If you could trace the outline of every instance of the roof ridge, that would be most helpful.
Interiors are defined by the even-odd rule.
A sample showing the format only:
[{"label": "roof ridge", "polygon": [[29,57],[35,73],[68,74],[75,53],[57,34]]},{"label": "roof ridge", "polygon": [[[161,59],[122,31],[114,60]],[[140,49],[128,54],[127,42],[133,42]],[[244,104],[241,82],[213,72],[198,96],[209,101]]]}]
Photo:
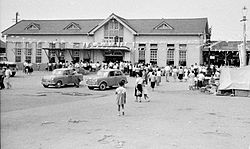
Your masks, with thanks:
[{"label": "roof ridge", "polygon": [[147,18],[139,19],[125,19],[128,20],[190,20],[203,19],[207,19],[207,17],[202,17],[204,18],[158,18],[160,19],[154,18],[148,18],[146,19]]},{"label": "roof ridge", "polygon": [[50,19],[52,20],[48,19],[38,19],[40,20],[33,19],[29,19],[25,20],[27,19],[23,19],[18,22],[23,21],[86,21],[87,20],[92,21],[96,21],[105,20],[103,19]]}]

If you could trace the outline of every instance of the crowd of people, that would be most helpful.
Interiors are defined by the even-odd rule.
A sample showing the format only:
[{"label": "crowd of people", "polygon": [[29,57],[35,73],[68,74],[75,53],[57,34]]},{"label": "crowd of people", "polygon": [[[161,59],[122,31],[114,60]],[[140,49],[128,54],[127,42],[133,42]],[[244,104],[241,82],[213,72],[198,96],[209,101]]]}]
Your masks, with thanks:
[{"label": "crowd of people", "polygon": [[[109,69],[107,68],[119,69],[125,73],[132,77],[136,77],[134,93],[135,98],[135,102],[142,102],[142,97],[147,102],[149,102],[148,88],[148,84],[150,84],[151,90],[154,92],[155,86],[159,86],[162,81],[161,79],[164,75],[167,83],[172,76],[175,83],[177,79],[181,82],[183,81],[185,82],[189,81],[189,90],[193,90],[198,89],[205,88],[212,92],[216,92],[217,88],[219,84],[220,70],[217,66],[211,65],[210,67],[202,65],[198,65],[196,63],[190,67],[180,66],[179,67],[175,66],[171,66],[167,65],[166,67],[161,67],[161,68],[156,65],[149,64],[145,64],[141,63],[132,65],[131,63],[123,62],[118,63],[111,63],[105,64],[100,67],[103,69]],[[126,97],[119,95],[117,97],[118,111],[120,116],[120,107],[122,107],[123,114],[124,116],[124,105],[126,102]],[[122,90],[125,95],[126,91],[124,88],[124,84],[121,84],[118,90]]]},{"label": "crowd of people", "polygon": [[67,61],[65,62],[48,63],[47,62],[47,66],[46,70],[49,71],[53,71],[54,69],[65,68],[85,68],[83,69],[91,71],[95,71],[99,69],[100,69],[101,64],[98,62],[95,63],[91,61],[90,62],[82,61],[82,60],[79,62],[70,61],[72,62]]}]

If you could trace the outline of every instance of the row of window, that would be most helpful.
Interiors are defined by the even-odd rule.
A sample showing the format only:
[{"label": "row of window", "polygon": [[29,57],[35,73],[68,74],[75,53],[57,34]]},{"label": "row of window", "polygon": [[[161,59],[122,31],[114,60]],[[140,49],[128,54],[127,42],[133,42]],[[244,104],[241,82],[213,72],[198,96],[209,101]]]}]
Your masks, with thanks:
[{"label": "row of window", "polygon": [[124,32],[123,25],[118,22],[117,20],[113,19],[111,20],[104,25],[104,41],[107,42],[123,42],[123,36]]},{"label": "row of window", "polygon": [[[18,48],[16,48],[15,51],[15,62],[21,62],[22,60],[22,49]],[[25,57],[25,61],[30,62],[31,62],[32,53],[32,49],[25,49],[24,53]],[[35,62],[37,63],[41,63],[42,61],[42,49],[36,49],[36,57]]]},{"label": "row of window", "polygon": [[[174,49],[174,44],[168,44],[167,47],[167,59],[166,64],[169,65],[174,65],[174,53],[175,47]],[[186,65],[186,44],[180,44],[179,57],[179,65]],[[157,50],[158,52],[157,44],[150,44],[150,63],[157,64]],[[139,62],[145,62],[145,54],[146,44],[139,44]]]}]

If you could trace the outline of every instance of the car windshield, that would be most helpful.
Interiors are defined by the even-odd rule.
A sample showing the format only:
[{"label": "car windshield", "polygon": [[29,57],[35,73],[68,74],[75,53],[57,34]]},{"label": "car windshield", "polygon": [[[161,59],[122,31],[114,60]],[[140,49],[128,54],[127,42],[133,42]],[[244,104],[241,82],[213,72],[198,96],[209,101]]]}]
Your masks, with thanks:
[{"label": "car windshield", "polygon": [[52,74],[55,75],[62,75],[63,73],[63,71],[61,70],[53,70]]},{"label": "car windshield", "polygon": [[107,77],[108,75],[108,71],[98,71],[97,74],[97,76],[103,77]]}]

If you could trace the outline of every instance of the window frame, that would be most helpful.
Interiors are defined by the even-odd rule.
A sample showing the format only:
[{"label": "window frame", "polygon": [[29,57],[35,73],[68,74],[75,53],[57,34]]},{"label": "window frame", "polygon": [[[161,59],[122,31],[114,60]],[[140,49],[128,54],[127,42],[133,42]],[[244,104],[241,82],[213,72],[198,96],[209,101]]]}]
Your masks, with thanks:
[{"label": "window frame", "polygon": [[150,44],[150,63],[155,64],[157,64],[158,50],[158,45],[156,44]]}]

